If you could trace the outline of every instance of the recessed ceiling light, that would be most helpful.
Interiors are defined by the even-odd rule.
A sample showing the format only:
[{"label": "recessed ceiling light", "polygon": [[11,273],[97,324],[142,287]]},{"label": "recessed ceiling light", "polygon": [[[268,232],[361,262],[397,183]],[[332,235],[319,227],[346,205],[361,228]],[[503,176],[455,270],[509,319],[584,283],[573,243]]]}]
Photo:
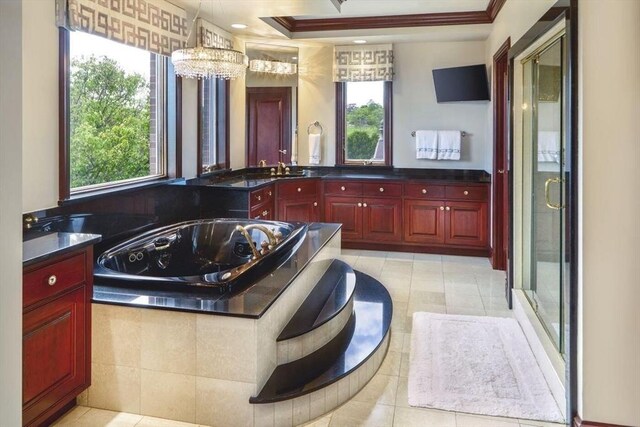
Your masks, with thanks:
[{"label": "recessed ceiling light", "polygon": [[239,23],[238,23],[231,24],[231,27],[237,29],[246,29],[247,27],[247,25]]},{"label": "recessed ceiling light", "polygon": [[354,40],[353,43],[358,44],[364,44],[368,42],[365,40]]}]

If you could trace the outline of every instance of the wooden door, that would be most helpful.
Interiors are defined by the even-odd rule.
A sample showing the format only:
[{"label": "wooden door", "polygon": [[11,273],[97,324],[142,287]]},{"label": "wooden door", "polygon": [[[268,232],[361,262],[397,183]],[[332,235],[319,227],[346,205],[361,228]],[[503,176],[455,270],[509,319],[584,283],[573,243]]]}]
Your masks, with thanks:
[{"label": "wooden door", "polygon": [[38,416],[75,391],[77,395],[88,383],[87,371],[88,357],[87,346],[90,335],[88,329],[90,324],[86,316],[87,310],[86,286],[82,286],[74,291],[63,295],[23,315],[23,424],[28,425]]},{"label": "wooden door", "polygon": [[[247,166],[257,166],[260,160],[266,160],[268,165],[274,165],[281,161],[290,164],[291,150],[291,87],[248,87],[246,91],[247,105],[247,156],[246,160]],[[283,155],[279,150],[287,152]]]},{"label": "wooden door", "polygon": [[324,201],[325,205],[325,221],[332,223],[342,223],[342,240],[360,240],[362,237],[362,203],[360,198],[333,196],[327,196]]},{"label": "wooden door", "polygon": [[319,211],[318,202],[312,199],[282,199],[278,201],[278,220],[289,222],[293,221],[310,222],[315,222],[319,221]]},{"label": "wooden door", "polygon": [[495,54],[493,59],[494,79],[493,130],[494,135],[493,196],[493,216],[492,241],[493,245],[492,264],[494,269],[506,270],[509,240],[509,208],[508,149],[509,106],[508,91],[509,73],[508,51],[510,47],[510,39],[507,39]]},{"label": "wooden door", "polygon": [[480,247],[484,248],[488,246],[487,223],[487,203],[483,202],[447,202],[445,206],[445,243],[452,245]]},{"label": "wooden door", "polygon": [[416,200],[407,199],[404,203],[404,237],[405,241],[413,243],[434,244],[443,244],[445,240],[445,218],[444,201],[438,201]]},{"label": "wooden door", "polygon": [[393,199],[367,197],[363,199],[362,222],[362,236],[364,240],[375,241],[388,241],[392,242],[401,241],[402,237],[402,203],[401,199]]}]

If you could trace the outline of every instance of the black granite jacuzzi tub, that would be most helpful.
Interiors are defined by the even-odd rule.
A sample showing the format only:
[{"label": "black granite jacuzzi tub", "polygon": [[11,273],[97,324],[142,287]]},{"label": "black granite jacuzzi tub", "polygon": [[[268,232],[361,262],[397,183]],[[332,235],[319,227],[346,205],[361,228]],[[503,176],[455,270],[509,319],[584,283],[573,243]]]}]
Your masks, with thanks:
[{"label": "black granite jacuzzi tub", "polygon": [[[183,222],[149,231],[107,250],[98,257],[94,271],[95,279],[110,286],[127,287],[157,287],[167,289],[176,288],[182,290],[204,290],[211,288],[223,293],[240,291],[271,272],[288,259],[306,234],[308,225],[301,223],[292,223],[238,219],[209,219]],[[237,226],[248,227],[247,234],[259,250],[262,242],[269,240],[267,234],[255,227],[265,227],[274,234],[281,235],[278,243],[264,255],[255,257],[246,237],[238,230]]]}]

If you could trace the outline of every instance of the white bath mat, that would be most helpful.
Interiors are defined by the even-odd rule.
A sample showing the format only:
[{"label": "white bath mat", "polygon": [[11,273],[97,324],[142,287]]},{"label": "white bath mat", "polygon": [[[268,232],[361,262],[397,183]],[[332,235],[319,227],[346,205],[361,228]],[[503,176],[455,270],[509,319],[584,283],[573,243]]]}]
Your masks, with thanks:
[{"label": "white bath mat", "polygon": [[516,319],[441,314],[416,312],[413,317],[408,388],[408,405],[486,415],[556,422],[564,422],[562,415],[550,391],[525,337]]}]

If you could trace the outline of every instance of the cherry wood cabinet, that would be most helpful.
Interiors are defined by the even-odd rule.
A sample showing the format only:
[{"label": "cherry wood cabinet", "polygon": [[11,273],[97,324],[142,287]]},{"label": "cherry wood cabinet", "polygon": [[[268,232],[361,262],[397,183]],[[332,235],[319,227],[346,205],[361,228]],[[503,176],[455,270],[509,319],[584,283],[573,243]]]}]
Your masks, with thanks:
[{"label": "cherry wood cabinet", "polygon": [[24,268],[23,286],[23,426],[49,425],[50,421],[75,400],[76,396],[90,385],[91,346],[92,247],[63,256]]},{"label": "cherry wood cabinet", "polygon": [[478,202],[448,201],[445,207],[446,221],[445,231],[446,229],[445,243],[453,245],[464,246],[473,246],[482,248],[488,246],[488,217],[487,212],[488,208],[486,202]]},{"label": "cherry wood cabinet", "polygon": [[420,200],[406,199],[404,202],[404,223],[405,225],[404,240],[409,243],[426,244],[445,244],[445,210],[444,205],[441,201]]},{"label": "cherry wood cabinet", "polygon": [[288,222],[294,221],[309,222],[316,222],[321,220],[321,208],[322,200],[319,190],[319,180],[313,179],[305,179],[303,180],[286,180],[278,183],[277,188],[277,212],[276,219]]},{"label": "cherry wood cabinet", "polygon": [[362,203],[359,198],[338,196],[325,196],[324,202],[325,208],[325,212],[324,221],[331,223],[338,223],[342,224],[341,235],[342,239],[347,241],[354,240],[358,240],[362,239]]},{"label": "cherry wood cabinet", "polygon": [[249,218],[261,220],[272,220],[276,218],[274,201],[275,199],[275,189],[273,185],[271,185],[249,192]]},{"label": "cherry wood cabinet", "polygon": [[363,197],[362,220],[362,236],[363,240],[371,241],[398,242],[402,240],[402,199],[387,199],[376,197]]}]

